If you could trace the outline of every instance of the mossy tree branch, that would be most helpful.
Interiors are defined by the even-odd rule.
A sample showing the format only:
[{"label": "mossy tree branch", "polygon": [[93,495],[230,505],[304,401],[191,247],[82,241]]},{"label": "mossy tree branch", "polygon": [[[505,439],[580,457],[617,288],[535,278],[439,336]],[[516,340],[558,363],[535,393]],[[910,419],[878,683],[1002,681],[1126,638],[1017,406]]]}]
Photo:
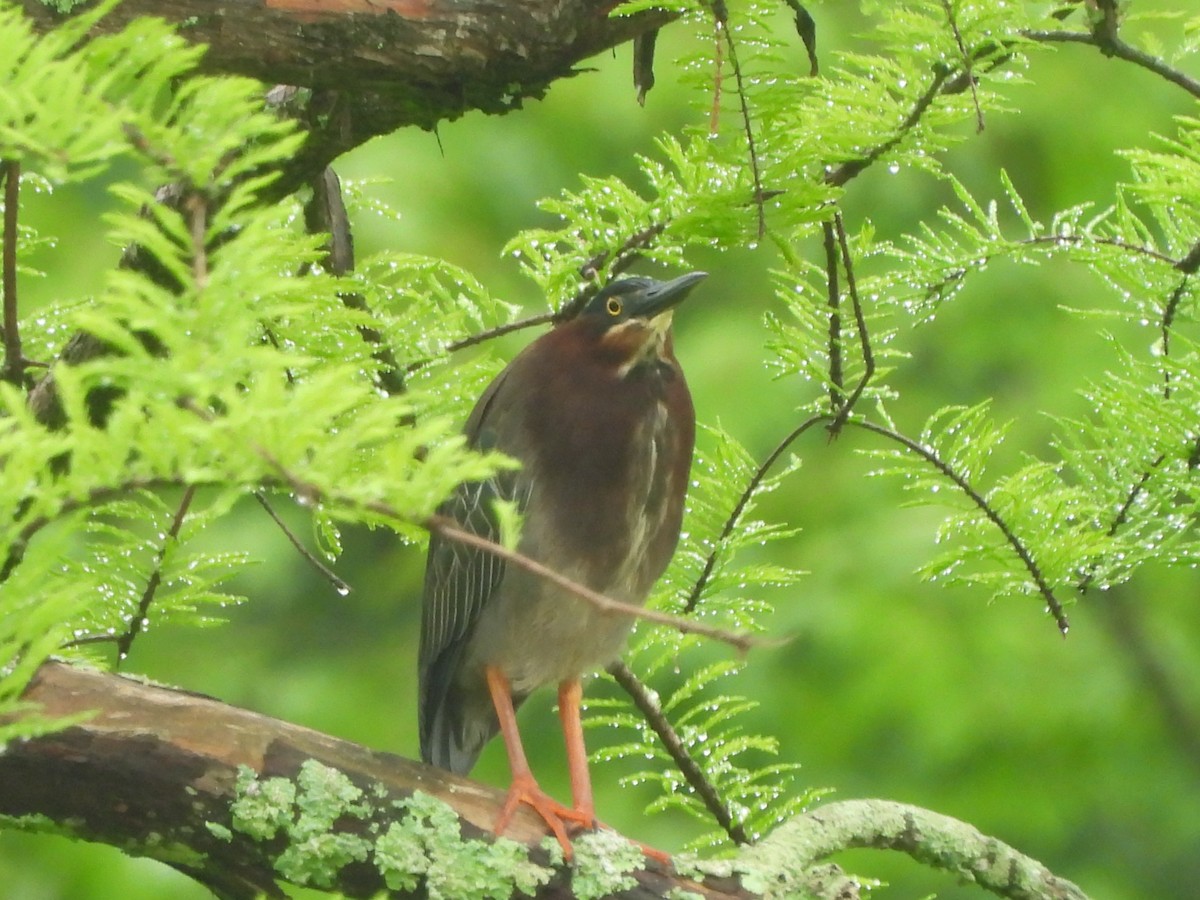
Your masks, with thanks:
[{"label": "mossy tree branch", "polygon": [[[425,896],[433,879],[479,879],[491,897],[522,893],[545,899],[584,896],[661,897],[680,890],[712,900],[780,895],[851,900],[859,895],[858,883],[822,860],[842,849],[860,846],[902,850],[925,864],[971,878],[1000,897],[1083,899],[1081,891],[1005,845],[947,817],[886,801],[850,801],[827,805],[795,819],[734,861],[671,870],[646,857],[611,832],[577,837],[575,864],[565,868],[534,813],[519,808],[505,840],[496,840],[489,829],[504,800],[503,792],[391,754],[382,753],[194,694],[55,662],[44,663],[24,694],[30,708],[49,718],[72,718],[77,724],[51,734],[11,744],[0,757],[0,815],[22,828],[60,832],[160,860],[208,886],[220,897],[280,896],[279,880],[341,891],[347,896]],[[461,883],[438,883],[438,893],[464,891]]]}]

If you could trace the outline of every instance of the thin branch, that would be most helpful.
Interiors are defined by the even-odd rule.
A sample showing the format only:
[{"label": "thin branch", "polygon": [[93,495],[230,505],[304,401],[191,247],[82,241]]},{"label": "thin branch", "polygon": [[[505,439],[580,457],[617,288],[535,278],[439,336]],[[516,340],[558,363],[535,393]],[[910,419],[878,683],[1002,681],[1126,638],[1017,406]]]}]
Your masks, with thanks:
[{"label": "thin branch", "polygon": [[263,492],[259,491],[254,494],[255,498],[303,559],[323,578],[330,583],[339,595],[345,596],[352,592],[351,586],[328,567],[311,551],[302,543],[298,537],[277,513],[268,500]]},{"label": "thin branch", "polygon": [[[545,324],[555,324],[572,319],[599,289],[597,284],[589,282],[557,311],[539,313],[472,334],[446,345],[445,352],[451,353],[487,342],[514,332]],[[611,256],[613,260],[610,272],[614,276],[622,273],[641,257],[640,251],[650,246],[670,223],[663,221],[654,223],[635,233],[625,240]],[[592,279],[609,258],[609,251],[604,251],[590,258],[580,269],[581,278]],[[405,376],[432,364],[434,359],[423,359],[408,364],[404,369]]]},{"label": "thin branch", "polygon": [[835,411],[843,404],[844,390],[844,381],[842,357],[839,270],[836,240],[832,221],[827,220],[822,223],[822,229],[827,285],[828,329],[829,383],[829,402],[831,411]]},{"label": "thin branch", "polygon": [[979,100],[976,80],[973,74],[973,62],[967,50],[956,20],[952,0],[942,0],[943,7],[953,36],[962,59],[964,68],[961,76],[969,86],[976,115],[976,133],[981,134],[985,129],[984,115]]},{"label": "thin branch", "polygon": [[943,87],[954,73],[953,69],[946,67],[935,70],[931,83],[920,96],[893,136],[857,159],[848,161],[827,172],[825,178],[826,183],[836,187],[843,186],[899,144],[912,128],[916,126],[941,91]]},{"label": "thin branch", "polygon": [[684,614],[694,611],[713,573],[717,557],[724,542],[730,535],[744,513],[750,501],[769,471],[795,441],[812,427],[829,419],[829,415],[819,414],[810,417],[801,423],[784,438],[758,467],[746,486],[728,517],[720,534],[713,544],[713,549],[707,557],[701,573],[695,582],[683,607]]},{"label": "thin branch", "polygon": [[[544,312],[475,333],[446,345],[445,352],[452,353],[473,346],[531,327],[554,322],[557,314],[550,312]],[[408,376],[435,362],[437,358],[426,358],[409,363],[404,367],[403,374]]]},{"label": "thin branch", "polygon": [[1045,235],[1020,239],[1014,243],[1023,246],[1050,245],[1060,246],[1065,244],[1080,245],[1096,245],[1107,246],[1145,256],[1179,269],[1182,261],[1176,259],[1151,247],[1126,242],[1119,238],[1108,238],[1085,235]]},{"label": "thin branch", "polygon": [[20,162],[12,159],[0,161],[0,175],[4,182],[4,201],[2,269],[3,319],[3,337],[5,356],[0,378],[18,387],[23,386],[25,364],[19,330],[17,288],[17,250],[20,172]]},{"label": "thin branch", "polygon": [[618,660],[608,666],[606,670],[630,697],[646,722],[655,733],[680,772],[730,839],[738,845],[749,844],[750,840],[741,824],[734,820],[727,804],[690,753],[654,695],[623,661]]},{"label": "thin branch", "polygon": [[[829,344],[832,417],[817,415],[805,420],[784,438],[759,466],[738,498],[684,604],[684,613],[690,613],[694,610],[713,573],[720,548],[736,526],[753,496],[770,470],[791,444],[810,428],[821,421],[830,421],[827,429],[832,436],[842,428],[875,372],[875,363],[866,322],[857,290],[852,259],[842,217],[839,211],[833,221],[823,223],[823,228],[830,311]],[[839,249],[860,340],[864,371],[852,393],[843,401],[844,387],[842,367],[841,323],[838,278],[838,261]]]},{"label": "thin branch", "polygon": [[847,423],[892,440],[924,459],[956,485],[986,517],[997,527],[1026,569],[1043,598],[1061,633],[1065,637],[1069,630],[1069,623],[1061,603],[1046,580],[1030,551],[1004,520],[978,491],[960,474],[940,457],[935,450],[889,428],[863,419],[850,419]]},{"label": "thin branch", "polygon": [[837,436],[875,373],[875,363],[866,322],[857,289],[854,267],[842,216],[839,210],[835,214],[834,221],[843,269],[859,335],[864,371],[853,391],[843,402],[834,419],[827,428],[831,436]]},{"label": "thin branch", "polygon": [[192,485],[187,487],[184,491],[168,532],[164,535],[151,572],[136,611],[129,621],[126,630],[117,640],[117,656],[115,666],[117,669],[127,657],[136,637],[145,628],[149,611],[161,581],[162,571],[169,545],[177,540],[185,518],[196,492],[196,487]]},{"label": "thin branch", "polygon": [[745,633],[733,632],[690,619],[616,600],[576,582],[524,555],[464,529],[452,519],[442,516],[433,516],[420,523],[429,532],[445,539],[489,553],[509,564],[515,566],[549,582],[592,605],[601,612],[624,616],[674,628],[682,634],[695,634],[726,643],[744,653],[753,647],[769,643]]},{"label": "thin branch", "polygon": [[760,168],[746,92],[738,57],[736,44],[729,28],[727,7],[724,0],[713,0],[712,8],[719,34],[723,35],[727,46],[736,84],[744,133],[746,140],[754,190],[754,201],[757,217],[757,236],[760,241],[766,233],[765,209],[766,195],[762,184]]},{"label": "thin branch", "polygon": [[1095,46],[1107,56],[1118,58],[1146,69],[1182,88],[1196,98],[1200,98],[1200,81],[1170,66],[1163,60],[1136,48],[1114,35],[1111,39],[1105,39],[1094,33],[1067,31],[1020,30],[1019,34],[1027,40],[1042,43],[1074,43]]}]

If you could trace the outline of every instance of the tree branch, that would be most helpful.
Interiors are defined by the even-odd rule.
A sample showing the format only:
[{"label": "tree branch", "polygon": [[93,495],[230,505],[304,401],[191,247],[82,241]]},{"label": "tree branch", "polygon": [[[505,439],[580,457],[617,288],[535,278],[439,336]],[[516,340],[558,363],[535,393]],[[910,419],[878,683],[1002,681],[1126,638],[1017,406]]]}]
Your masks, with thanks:
[{"label": "tree branch", "polygon": [[[23,697],[48,718],[91,716],[65,730],[9,745],[0,758],[0,815],[22,817],[30,829],[42,827],[163,861],[226,897],[280,896],[276,880],[338,890],[351,897],[422,896],[431,882],[473,869],[499,887],[508,876],[516,887],[532,883],[537,898],[573,897],[570,879],[588,876],[585,852],[571,872],[541,846],[545,828],[535,813],[519,808],[506,835],[520,844],[501,854],[490,831],[506,794],[398,756],[379,752],[204,697],[51,661],[40,668]],[[638,866],[615,896],[654,899],[677,889],[714,899],[749,896],[735,882],[715,880],[707,886],[637,854]],[[612,842],[609,834],[576,839],[582,848]],[[324,815],[327,828],[308,833]]]},{"label": "tree branch", "polygon": [[1023,900],[1048,897],[1057,900],[1086,900],[1086,896],[1076,885],[1049,872],[1043,865],[1001,842],[956,819],[913,806],[891,801],[870,799],[832,802],[788,822],[745,856],[788,859],[790,865],[805,866],[848,848],[868,848],[898,850],[923,863],[958,874],[963,880],[974,883],[996,895]]},{"label": "tree branch", "polygon": [[495,897],[518,892],[543,900],[602,895],[637,900],[684,894],[705,900],[747,900],[760,894],[846,900],[859,898],[858,881],[820,860],[845,848],[868,847],[901,850],[924,864],[974,881],[999,896],[1029,900],[1087,900],[1082,892],[1030,858],[954,819],[911,806],[876,800],[844,801],[820,807],[783,825],[758,845],[744,849],[738,859],[707,864],[681,859],[673,872],[609,831],[576,836],[576,863],[563,865],[537,814],[519,807],[503,842],[490,829],[505,799],[504,792],[398,756],[376,751],[194,694],[51,661],[40,668],[24,692],[28,715],[76,721],[62,730],[7,745],[0,757],[0,814],[32,830],[47,829],[162,861],[206,885],[222,898],[281,896],[277,881],[335,890],[349,897],[461,895],[467,884],[487,884]]},{"label": "tree branch", "polygon": [[[501,114],[520,107],[525,99],[540,99],[554,80],[577,73],[581,61],[676,19],[675,14],[654,10],[631,16],[609,17],[613,0],[531,0],[503,5],[489,0],[231,0],[216,5],[207,0],[124,0],[103,18],[96,31],[115,33],[139,17],[155,16],[177,24],[183,37],[209,47],[201,66],[205,71],[246,75],[265,82],[313,89],[307,105],[312,135],[298,162],[296,177],[286,179],[285,193],[308,181],[337,156],[375,136],[412,124],[428,130],[473,110]],[[57,9],[71,5],[22,0],[23,10],[39,29],[48,30],[69,17]]]}]

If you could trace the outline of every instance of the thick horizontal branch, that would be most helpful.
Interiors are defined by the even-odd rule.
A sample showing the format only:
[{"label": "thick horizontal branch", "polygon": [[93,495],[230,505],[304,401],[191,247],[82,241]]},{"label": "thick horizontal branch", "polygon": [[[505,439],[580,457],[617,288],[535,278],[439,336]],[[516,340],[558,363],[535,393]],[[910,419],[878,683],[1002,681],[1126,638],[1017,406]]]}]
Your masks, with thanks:
[{"label": "thick horizontal branch", "polygon": [[[0,815],[22,819],[27,826],[121,847],[126,852],[159,859],[230,898],[278,895],[277,878],[335,889],[355,897],[372,897],[385,890],[398,897],[422,895],[422,864],[435,854],[441,866],[493,866],[486,874],[498,880],[541,872],[538,898],[572,898],[571,879],[584,874],[553,862],[541,843],[545,827],[538,816],[520,807],[506,835],[523,845],[511,874],[496,863],[491,826],[503,803],[505,793],[401,757],[376,751],[194,694],[51,661],[42,666],[24,694],[44,718],[91,716],[79,724],[38,738],[10,743],[0,758]],[[749,897],[733,881],[702,885],[646,858],[616,897],[658,898],[676,888],[708,898]],[[329,834],[301,834],[318,804],[337,803],[327,817],[333,826]],[[446,805],[450,833],[427,812],[438,801]],[[411,862],[407,872],[396,868],[396,858]],[[313,860],[329,864],[325,871],[312,868]],[[328,850],[341,846],[344,859]],[[308,857],[308,869],[294,864]]]},{"label": "thick horizontal branch", "polygon": [[821,860],[851,846],[901,850],[924,864],[969,878],[1001,897],[1083,900],[1082,892],[1024,855],[959,821],[911,806],[875,800],[832,803],[793,819],[731,862],[677,864],[687,875],[647,858],[611,831],[576,836],[574,864],[563,865],[538,816],[519,807],[500,848],[490,830],[505,794],[443,771],[228,705],[204,696],[51,661],[40,668],[23,695],[32,716],[76,723],[40,737],[10,742],[0,754],[0,814],[9,824],[117,846],[128,853],[156,858],[205,884],[223,899],[280,895],[277,880],[331,889],[352,897],[454,895],[455,886],[433,879],[484,879],[499,897],[505,888],[537,898],[572,898],[575,883],[611,897],[645,900],[686,892],[703,900],[749,900],[759,894],[852,900],[859,896],[857,881]]},{"label": "thick horizontal branch", "polygon": [[[614,0],[524,0],[518,3],[474,0],[228,0],[217,5],[208,0],[123,0],[99,24],[98,32],[118,31],[136,18],[154,16],[178,24],[181,36],[209,47],[202,64],[204,71],[247,75],[271,84],[284,84],[316,91],[308,116],[315,131],[307,151],[315,157],[306,168],[313,174],[339,154],[373,137],[409,124],[427,128],[475,109],[498,114],[519,107],[524,98],[541,98],[552,81],[575,73],[583,60],[669,22],[674,16],[657,10],[628,17],[609,17]],[[47,29],[67,18],[44,0],[22,0],[23,9],[37,27]]]}]

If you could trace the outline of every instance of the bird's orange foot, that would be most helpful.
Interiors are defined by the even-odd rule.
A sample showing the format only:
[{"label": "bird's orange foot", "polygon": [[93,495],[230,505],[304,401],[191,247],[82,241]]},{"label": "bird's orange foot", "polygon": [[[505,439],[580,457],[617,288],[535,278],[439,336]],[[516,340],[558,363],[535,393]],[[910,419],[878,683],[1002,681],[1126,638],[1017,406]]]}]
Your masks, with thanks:
[{"label": "bird's orange foot", "polygon": [[592,829],[597,823],[593,812],[565,806],[546,794],[532,777],[518,778],[512,782],[504,805],[494,824],[494,831],[498,836],[505,831],[518,806],[524,804],[530,807],[542,818],[562,847],[565,857],[569,862],[573,857],[573,848],[568,835],[568,828],[573,831]]}]

